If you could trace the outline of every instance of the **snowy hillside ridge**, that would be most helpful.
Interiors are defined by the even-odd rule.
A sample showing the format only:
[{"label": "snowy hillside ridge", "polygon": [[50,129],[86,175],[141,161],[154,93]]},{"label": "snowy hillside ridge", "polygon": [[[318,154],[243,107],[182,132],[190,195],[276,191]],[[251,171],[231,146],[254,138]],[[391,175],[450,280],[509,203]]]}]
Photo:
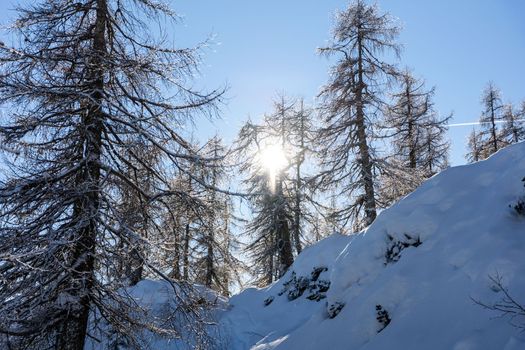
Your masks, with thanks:
[{"label": "snowy hillside ridge", "polygon": [[[521,181],[525,174],[525,143],[520,143],[499,151],[487,160],[469,165],[449,168],[427,181],[413,193],[383,212],[365,232],[352,236],[334,235],[303,251],[284,277],[267,288],[247,290],[230,299],[231,309],[222,314],[220,324],[228,338],[228,350],[297,349],[367,349],[440,350],[497,349],[512,350],[525,349],[525,334],[511,324],[525,321],[519,317],[512,320],[480,306],[475,301],[490,305],[504,298],[504,292],[490,278],[501,275],[503,287],[524,305],[525,301],[525,217],[518,214],[512,207],[525,192]],[[320,298],[309,297],[316,289],[314,277],[320,267],[317,278],[330,285]]]}]

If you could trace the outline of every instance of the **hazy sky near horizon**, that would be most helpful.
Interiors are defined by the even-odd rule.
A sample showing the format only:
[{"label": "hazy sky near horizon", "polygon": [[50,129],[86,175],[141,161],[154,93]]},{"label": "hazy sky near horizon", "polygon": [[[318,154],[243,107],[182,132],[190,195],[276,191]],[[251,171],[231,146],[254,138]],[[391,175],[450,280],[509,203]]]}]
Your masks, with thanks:
[{"label": "hazy sky near horizon", "polygon": [[[183,21],[173,28],[175,37],[183,46],[198,43],[213,34],[213,41],[205,54],[198,85],[213,89],[225,84],[229,86],[226,103],[222,110],[222,119],[211,124],[197,121],[198,136],[204,137],[216,131],[230,142],[243,122],[249,116],[256,121],[263,113],[272,111],[272,98],[281,91],[291,96],[304,97],[307,102],[312,103],[321,86],[326,82],[331,61],[316,54],[316,48],[324,45],[329,38],[334,12],[347,6],[349,1],[337,0],[249,0],[172,0],[171,5],[183,17]],[[480,95],[487,82],[491,80],[502,90],[504,102],[520,103],[525,97],[525,0],[443,0],[437,1],[397,0],[378,0],[379,7],[398,19],[403,28],[398,42],[405,47],[398,65],[412,69],[416,75],[425,79],[428,87],[436,86],[435,107],[444,115],[454,111],[453,123],[477,122],[481,110]],[[466,137],[473,126],[451,127],[449,133],[452,143],[451,161],[454,166],[464,163]],[[4,24],[15,15],[11,10],[19,0],[0,0],[0,22]]]}]

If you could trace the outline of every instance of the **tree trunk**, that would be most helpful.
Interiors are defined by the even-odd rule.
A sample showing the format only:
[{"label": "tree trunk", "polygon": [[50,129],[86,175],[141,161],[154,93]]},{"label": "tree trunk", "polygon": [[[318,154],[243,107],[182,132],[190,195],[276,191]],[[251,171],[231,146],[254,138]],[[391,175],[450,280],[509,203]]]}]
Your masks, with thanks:
[{"label": "tree trunk", "polygon": [[183,280],[187,282],[189,279],[189,251],[190,231],[190,225],[188,222],[185,227],[184,245],[183,258]]},{"label": "tree trunk", "polygon": [[302,164],[304,160],[304,155],[305,147],[304,143],[305,133],[304,119],[303,108],[303,102],[301,99],[301,107],[299,138],[300,136],[300,153],[299,158],[296,165],[296,173],[295,192],[296,196],[295,201],[294,224],[294,228],[293,235],[295,247],[297,254],[300,254],[302,250],[302,247],[300,239],[301,223],[301,192],[302,188],[301,169]]},{"label": "tree trunk", "polygon": [[128,276],[129,286],[133,286],[140,282],[143,277],[144,263],[141,250],[139,247],[132,247],[130,254],[131,258],[130,263],[130,272]]},{"label": "tree trunk", "polygon": [[[181,276],[180,269],[180,255],[181,245],[180,234],[175,229],[173,232],[174,237],[174,241],[172,267],[171,278],[176,280],[180,280]],[[174,223],[175,227],[176,228],[180,228],[180,225],[178,217],[176,223]]]},{"label": "tree trunk", "polygon": [[[277,240],[279,255],[279,273],[281,277],[293,263],[293,256],[290,231],[288,221],[286,215],[286,208],[282,205],[285,203],[279,203],[279,208],[277,220]],[[281,139],[281,146],[282,150],[286,150],[286,140],[285,107],[284,97],[282,98],[281,127],[280,133]],[[281,169],[277,179],[276,180],[276,185],[277,189],[276,191],[278,199],[284,202],[283,181],[283,170]]]},{"label": "tree trunk", "polygon": [[100,178],[101,144],[103,112],[101,108],[102,92],[104,88],[104,69],[102,64],[106,51],[106,42],[105,35],[107,7],[106,0],[97,0],[96,17],[93,34],[93,53],[88,72],[88,81],[92,82],[90,98],[85,103],[86,111],[81,120],[81,134],[82,146],[79,150],[79,155],[85,164],[79,175],[77,187],[87,192],[74,204],[73,219],[82,224],[79,234],[79,238],[75,245],[70,268],[71,282],[69,293],[78,298],[78,309],[68,312],[68,316],[60,328],[56,350],[83,350],[87,331],[92,290],[94,282],[94,257],[97,232],[96,221],[98,214],[100,198]]},{"label": "tree trunk", "polygon": [[286,219],[280,219],[278,225],[278,235],[279,239],[278,243],[280,262],[280,276],[283,276],[288,269],[293,263],[292,246],[290,240],[290,233],[288,223]]},{"label": "tree trunk", "polygon": [[416,147],[414,135],[414,125],[412,113],[411,102],[410,96],[411,98],[410,85],[407,80],[406,92],[405,90],[407,101],[407,106],[408,132],[409,144],[410,148],[409,153],[409,166],[412,170],[416,168]]},{"label": "tree trunk", "polygon": [[274,238],[271,234],[270,237],[269,247],[273,247],[271,253],[266,255],[268,260],[267,261],[268,264],[266,274],[266,285],[270,285],[273,281],[274,275],[274,255],[273,248],[275,246],[275,242]]},{"label": "tree trunk", "polygon": [[[277,246],[279,254],[279,275],[282,276],[288,269],[293,263],[293,257],[289,226],[287,218],[286,219],[284,208],[280,208],[277,217],[276,223],[277,227],[276,228]],[[283,188],[282,179],[279,179],[278,182],[278,193],[277,191],[278,198],[282,198],[283,194]],[[283,205],[280,202],[279,205]]]},{"label": "tree trunk", "polygon": [[496,152],[498,151],[498,147],[496,130],[497,130],[495,119],[494,93],[491,91],[490,99],[491,117],[491,128],[493,143],[493,151]]},{"label": "tree trunk", "polygon": [[[206,269],[205,284],[208,288],[212,288],[213,278],[216,274],[215,272],[214,259],[215,229],[216,211],[215,207],[210,209],[212,212],[212,217],[209,224],[207,242]],[[215,188],[217,184],[217,174],[216,165],[215,163],[212,169],[212,186]],[[217,205],[216,200],[215,191],[212,191],[211,196],[211,201],[212,205]],[[217,144],[214,145],[213,156],[216,160],[218,156]]]},{"label": "tree trunk", "polygon": [[[229,205],[227,201],[225,202],[224,223],[224,231],[226,235],[226,243],[224,248],[228,255],[232,247],[231,246],[230,232],[229,219]],[[225,262],[229,265],[224,268],[228,269],[222,275],[222,285],[223,295],[229,297],[230,295],[229,291],[230,279],[230,273],[229,269],[233,267],[229,257]]]},{"label": "tree trunk", "polygon": [[61,350],[83,350],[86,336],[90,306],[90,297],[94,281],[94,263],[95,245],[97,232],[96,223],[99,208],[101,143],[103,113],[101,107],[102,92],[104,88],[102,58],[106,53],[106,45],[105,36],[107,4],[105,0],[97,0],[96,18],[93,36],[93,49],[94,57],[90,63],[92,87],[91,97],[87,103],[87,110],[82,120],[83,146],[81,157],[86,164],[82,172],[79,184],[80,188],[87,188],[87,192],[81,200],[75,204],[74,214],[81,223],[84,218],[89,218],[80,232],[80,238],[76,244],[73,263],[71,267],[73,283],[72,291],[76,292],[79,299],[79,308],[77,312],[71,312],[62,328],[57,348]]},{"label": "tree trunk", "polygon": [[212,287],[213,277],[215,274],[214,270],[213,257],[214,256],[213,245],[214,234],[213,229],[213,224],[209,231],[208,238],[207,238],[209,241],[207,245],[206,268],[206,279],[205,283],[206,287],[210,288]]},{"label": "tree trunk", "polygon": [[301,166],[299,162],[296,166],[296,181],[295,186],[296,186],[295,190],[296,194],[295,202],[294,221],[293,235],[295,247],[297,254],[301,254],[302,248],[300,239],[301,223],[301,175],[300,168]]},{"label": "tree trunk", "polygon": [[356,118],[357,134],[359,146],[359,153],[361,165],[361,174],[365,195],[364,202],[365,208],[366,226],[370,225],[375,219],[377,215],[376,210],[376,204],[374,187],[372,169],[373,168],[371,160],[369,147],[367,141],[365,121],[363,97],[363,91],[365,88],[363,77],[363,51],[361,34],[358,34],[358,85],[356,91]]}]

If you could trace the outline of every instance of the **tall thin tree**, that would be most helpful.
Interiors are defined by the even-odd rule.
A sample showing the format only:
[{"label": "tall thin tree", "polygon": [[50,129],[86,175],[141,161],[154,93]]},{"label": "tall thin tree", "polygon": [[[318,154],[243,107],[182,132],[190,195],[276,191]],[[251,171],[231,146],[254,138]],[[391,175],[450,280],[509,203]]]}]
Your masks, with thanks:
[{"label": "tall thin tree", "polygon": [[474,127],[468,137],[467,144],[467,152],[466,157],[467,161],[471,163],[476,162],[483,159],[483,149],[481,136],[479,132],[478,133]]},{"label": "tall thin tree", "polygon": [[377,214],[376,181],[380,164],[374,151],[373,142],[378,112],[383,107],[386,80],[396,75],[394,67],[383,60],[382,54],[387,51],[398,55],[399,47],[395,41],[400,30],[388,14],[382,14],[375,5],[369,5],[363,0],[357,0],[352,2],[346,10],[337,12],[332,41],[328,46],[320,49],[320,53],[328,57],[337,57],[337,62],[331,69],[330,80],[320,93],[324,123],[318,135],[321,151],[321,165],[323,169],[319,178],[321,188],[339,188],[337,195],[348,198],[349,203],[337,214],[343,223],[350,221],[357,227],[367,226],[373,222]]},{"label": "tall thin tree", "polygon": [[496,152],[503,147],[503,141],[499,129],[498,124],[502,119],[503,105],[501,99],[501,91],[495,86],[493,82],[489,82],[483,93],[481,101],[483,106],[483,110],[480,118],[481,128],[480,136],[482,140],[483,159]]},{"label": "tall thin tree", "polygon": [[520,110],[516,110],[512,104],[506,104],[503,108],[503,118],[504,122],[503,126],[501,130],[501,135],[504,142],[510,144],[517,143],[521,141],[525,140],[525,121],[523,120],[525,117],[525,101],[522,105]]},{"label": "tall thin tree", "polygon": [[384,137],[390,141],[391,149],[387,169],[382,175],[382,181],[380,193],[382,205],[388,205],[414,190],[423,181],[448,165],[447,161],[449,145],[445,139],[446,125],[451,117],[439,118],[434,108],[433,98],[434,88],[426,89],[422,80],[415,78],[409,70],[405,70],[400,76],[399,91],[393,94],[393,103],[386,108],[384,127]]}]

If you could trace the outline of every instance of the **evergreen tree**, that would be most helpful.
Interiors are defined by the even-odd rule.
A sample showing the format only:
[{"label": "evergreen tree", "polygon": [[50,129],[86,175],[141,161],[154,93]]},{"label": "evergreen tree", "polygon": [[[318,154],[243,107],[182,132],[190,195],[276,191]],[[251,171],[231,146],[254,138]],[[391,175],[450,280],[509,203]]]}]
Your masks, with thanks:
[{"label": "evergreen tree", "polygon": [[[139,330],[148,329],[155,332],[176,336],[178,331],[161,326],[115,289],[103,273],[104,269],[126,258],[127,252],[117,249],[119,241],[128,244],[128,252],[134,249],[135,242],[140,241],[142,225],[123,224],[120,182],[150,205],[165,206],[167,198],[176,195],[186,199],[191,207],[194,202],[188,192],[172,192],[166,172],[150,166],[143,153],[134,151],[129,143],[140,139],[146,150],[158,152],[159,164],[191,176],[189,166],[198,160],[180,128],[198,112],[210,113],[221,92],[201,93],[184,85],[194,73],[199,56],[199,49],[178,49],[166,47],[152,36],[147,26],[157,20],[160,27],[176,16],[166,6],[147,0],[42,0],[19,11],[14,29],[21,39],[0,46],[0,101],[9,111],[0,126],[0,137],[4,143],[9,172],[0,182],[0,268],[2,276],[0,283],[0,332],[8,334],[25,348],[83,349],[88,331],[88,316],[102,317],[121,335],[135,341]],[[179,297],[180,309],[188,312],[180,316],[188,322],[198,321],[198,311]],[[152,273],[162,274],[149,260],[140,263]],[[153,179],[147,190],[140,183],[143,174]],[[129,175],[133,167],[142,174],[138,177]],[[171,93],[169,100],[163,92]]]},{"label": "evergreen tree", "polygon": [[378,113],[384,106],[385,81],[395,75],[394,67],[382,60],[381,54],[387,51],[398,54],[399,48],[395,41],[399,30],[389,15],[380,13],[379,8],[367,4],[362,0],[355,0],[346,10],[338,12],[332,40],[328,46],[320,49],[320,53],[329,57],[337,57],[338,61],[332,68],[328,84],[322,88],[320,95],[322,102],[321,107],[324,125],[318,135],[322,171],[319,177],[319,185],[321,189],[338,188],[336,195],[348,198],[349,203],[337,213],[342,222],[352,222],[356,228],[367,226],[373,222],[377,214],[377,186],[378,174],[382,164],[375,153],[373,145],[374,130],[378,125]]}]

